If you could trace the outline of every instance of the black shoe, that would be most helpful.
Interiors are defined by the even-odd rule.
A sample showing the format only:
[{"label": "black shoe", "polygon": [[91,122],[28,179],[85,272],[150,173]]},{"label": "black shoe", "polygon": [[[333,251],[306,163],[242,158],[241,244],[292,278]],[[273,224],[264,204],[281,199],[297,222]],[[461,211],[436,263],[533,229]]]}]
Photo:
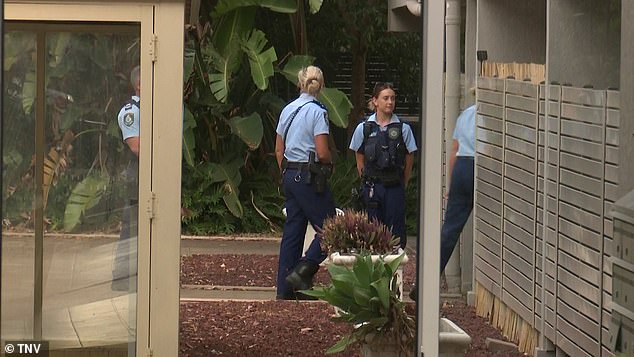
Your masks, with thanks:
[{"label": "black shoe", "polygon": [[297,298],[295,294],[293,293],[285,293],[287,294],[277,295],[276,296],[276,300],[296,300]]},{"label": "black shoe", "polygon": [[318,300],[315,297],[304,294],[300,292],[296,292],[296,293],[285,294],[276,296],[276,300]]},{"label": "black shoe", "polygon": [[301,260],[296,266],[293,270],[285,279],[286,283],[295,291],[306,290],[311,289],[313,285],[313,278],[319,268],[319,264],[305,260]]},{"label": "black shoe", "polygon": [[418,300],[417,299],[417,287],[415,286],[413,286],[410,291],[409,294],[410,299],[412,299],[414,301]]}]

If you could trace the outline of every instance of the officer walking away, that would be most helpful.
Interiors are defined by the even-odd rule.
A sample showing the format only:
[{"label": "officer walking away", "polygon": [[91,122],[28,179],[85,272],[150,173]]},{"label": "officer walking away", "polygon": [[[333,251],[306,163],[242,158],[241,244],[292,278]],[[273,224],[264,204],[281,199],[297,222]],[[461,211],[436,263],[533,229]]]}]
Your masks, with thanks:
[{"label": "officer walking away", "polygon": [[391,83],[378,82],[374,87],[370,107],[375,110],[373,114],[355,128],[349,148],[355,152],[358,173],[362,181],[362,196],[369,218],[375,217],[391,229],[394,236],[398,236],[400,240],[400,246],[404,249],[407,242],[405,219],[405,190],[410,177],[414,159],[413,154],[417,148],[411,128],[407,123],[403,123],[394,113],[395,105],[395,90]]},{"label": "officer walking away", "polygon": [[[447,201],[444,221],[441,231],[440,273],[442,274],[450,258],[473,208],[474,182],[475,125],[476,105],[471,105],[460,114],[456,123],[453,135],[452,151],[449,162],[449,169]],[[410,292],[410,298],[417,299],[415,286]]]},{"label": "officer walking away", "polygon": [[285,197],[286,219],[280,249],[277,280],[277,299],[309,299],[309,297],[296,291],[311,289],[314,275],[319,270],[319,265],[326,257],[320,246],[320,237],[316,235],[302,258],[302,249],[308,222],[318,233],[326,218],[335,214],[335,207],[332,194],[327,184],[327,180],[332,171],[331,153],[328,146],[329,122],[326,109],[316,98],[324,85],[323,72],[317,66],[310,66],[299,71],[298,76],[298,86],[301,92],[299,97],[290,103],[282,110],[276,131],[276,146],[275,151],[278,165],[282,171],[282,181]]},{"label": "officer walking away", "polygon": [[122,134],[122,138],[129,150],[128,154],[129,162],[124,174],[125,178],[125,202],[122,214],[120,237],[117,245],[112,278],[112,289],[119,291],[136,291],[136,280],[132,279],[137,275],[136,245],[138,212],[138,169],[140,117],[140,67],[136,66],[130,73],[130,82],[135,92],[131,98],[121,109],[118,114],[118,124]]},{"label": "officer walking away", "polygon": [[459,239],[461,233],[473,209],[474,181],[475,126],[476,105],[471,105],[460,114],[457,120],[453,136],[452,153],[449,163],[450,176],[447,178],[449,190],[444,222],[441,231],[441,260],[440,271],[443,272]]}]

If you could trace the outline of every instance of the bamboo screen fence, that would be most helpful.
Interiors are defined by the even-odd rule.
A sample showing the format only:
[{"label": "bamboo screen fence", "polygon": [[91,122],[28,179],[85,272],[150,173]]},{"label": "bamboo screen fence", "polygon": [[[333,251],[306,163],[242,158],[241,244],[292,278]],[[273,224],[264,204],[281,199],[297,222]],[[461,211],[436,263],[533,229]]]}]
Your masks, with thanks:
[{"label": "bamboo screen fence", "polygon": [[616,200],[618,157],[619,93],[615,91],[585,89],[552,85],[548,88],[525,81],[480,77],[478,81],[478,100],[475,210],[474,217],[474,271],[476,283],[476,309],[479,315],[487,317],[525,352],[533,354],[540,332],[565,353],[572,356],[611,356],[608,340],[611,314],[612,276],[610,257],[613,231],[609,208]]},{"label": "bamboo screen fence", "polygon": [[486,61],[482,63],[482,77],[488,77],[505,78],[512,77],[517,80],[522,81],[529,81],[534,84],[538,84],[545,80],[545,65],[532,63],[504,63],[486,62]]}]

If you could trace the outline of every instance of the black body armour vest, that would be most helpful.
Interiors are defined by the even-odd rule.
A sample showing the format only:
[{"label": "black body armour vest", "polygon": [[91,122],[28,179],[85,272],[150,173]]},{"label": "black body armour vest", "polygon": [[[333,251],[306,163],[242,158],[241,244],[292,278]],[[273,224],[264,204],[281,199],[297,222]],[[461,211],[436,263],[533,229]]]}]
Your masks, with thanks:
[{"label": "black body armour vest", "polygon": [[387,130],[383,131],[377,123],[371,121],[367,121],[363,123],[364,143],[364,149],[363,151],[365,159],[364,166],[364,176],[370,179],[374,179],[384,183],[395,184],[400,182],[403,176],[403,171],[405,163],[405,157],[407,152],[402,133],[403,122],[387,124]]}]

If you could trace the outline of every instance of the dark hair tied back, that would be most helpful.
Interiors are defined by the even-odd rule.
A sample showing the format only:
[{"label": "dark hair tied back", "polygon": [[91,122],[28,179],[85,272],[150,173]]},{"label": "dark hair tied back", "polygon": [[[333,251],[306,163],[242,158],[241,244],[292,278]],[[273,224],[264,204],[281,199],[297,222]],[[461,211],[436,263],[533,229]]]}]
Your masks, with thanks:
[{"label": "dark hair tied back", "polygon": [[378,98],[380,92],[386,89],[391,89],[395,91],[394,86],[392,83],[388,82],[376,82],[373,91],[373,98]]}]

